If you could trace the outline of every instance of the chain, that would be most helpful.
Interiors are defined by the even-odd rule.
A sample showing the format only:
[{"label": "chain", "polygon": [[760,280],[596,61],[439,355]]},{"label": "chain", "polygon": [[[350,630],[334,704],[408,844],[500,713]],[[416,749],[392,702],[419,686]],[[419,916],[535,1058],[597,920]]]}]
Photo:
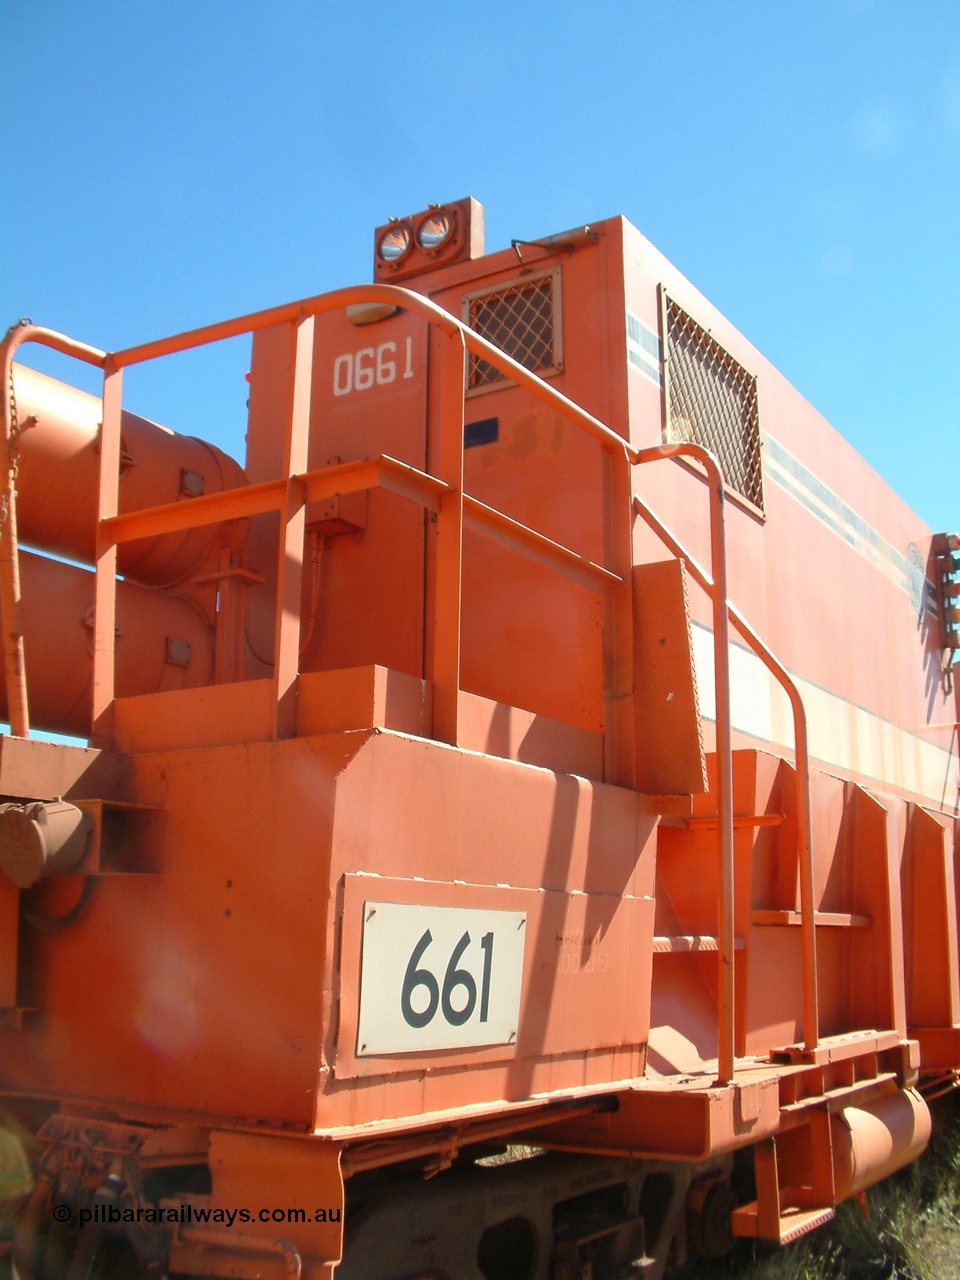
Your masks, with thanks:
[{"label": "chain", "polygon": [[10,423],[9,438],[9,447],[7,457],[7,475],[8,483],[4,484],[2,496],[0,500],[0,528],[6,523],[8,516],[8,496],[11,490],[15,490],[18,477],[19,451],[19,426],[14,385],[13,370],[11,365],[9,384]]},{"label": "chain", "polygon": [[[7,457],[7,474],[0,502],[0,529],[6,523],[9,514],[8,499],[9,492],[15,492],[18,480],[20,427],[16,401],[13,366],[11,361],[8,392],[10,416],[9,421],[9,449]],[[33,324],[29,318],[21,317],[15,327],[21,327]]]}]

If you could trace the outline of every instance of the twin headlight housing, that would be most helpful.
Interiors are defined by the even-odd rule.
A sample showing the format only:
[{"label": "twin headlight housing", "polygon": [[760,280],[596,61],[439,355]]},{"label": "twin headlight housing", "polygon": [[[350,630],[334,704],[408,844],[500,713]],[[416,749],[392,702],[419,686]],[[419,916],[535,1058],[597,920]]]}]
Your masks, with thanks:
[{"label": "twin headlight housing", "polygon": [[377,254],[383,263],[392,264],[401,260],[415,243],[426,253],[439,252],[452,236],[455,225],[455,214],[441,209],[436,209],[420,219],[413,234],[408,221],[398,221],[388,226],[377,243]]},{"label": "twin headlight housing", "polygon": [[376,230],[374,245],[374,274],[377,281],[390,282],[455,262],[483,255],[483,208],[472,196],[462,200],[444,205],[434,205],[417,214],[395,219]]}]

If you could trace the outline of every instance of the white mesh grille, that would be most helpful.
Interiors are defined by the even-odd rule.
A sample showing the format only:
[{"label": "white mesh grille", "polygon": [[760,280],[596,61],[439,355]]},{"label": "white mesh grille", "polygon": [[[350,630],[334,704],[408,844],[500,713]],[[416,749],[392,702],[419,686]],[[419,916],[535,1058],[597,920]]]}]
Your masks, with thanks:
[{"label": "white mesh grille", "polygon": [[714,451],[720,462],[726,483],[761,510],[763,506],[760,437],[756,379],[670,298],[666,298],[666,422],[663,435],[666,442],[690,441]]},{"label": "white mesh grille", "polygon": [[[555,371],[560,365],[557,305],[554,272],[547,275],[511,283],[468,295],[464,299],[464,318],[470,327],[530,371],[536,372]],[[503,381],[499,370],[481,358],[470,354],[468,389],[475,390]]]}]

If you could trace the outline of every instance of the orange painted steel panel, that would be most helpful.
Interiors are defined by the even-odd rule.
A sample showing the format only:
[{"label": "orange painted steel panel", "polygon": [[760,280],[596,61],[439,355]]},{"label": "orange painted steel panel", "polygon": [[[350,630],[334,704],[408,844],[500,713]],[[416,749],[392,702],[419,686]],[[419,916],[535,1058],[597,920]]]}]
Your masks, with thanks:
[{"label": "orange painted steel panel", "polygon": [[[918,786],[913,762],[933,745],[950,752],[950,731],[927,728],[955,720],[954,697],[939,686],[939,659],[928,610],[918,610],[910,596],[906,561],[912,543],[922,564],[927,558],[931,532],[779,374],[681,275],[631,228],[625,228],[625,261],[627,309],[657,333],[656,293],[661,284],[757,378],[765,442],[764,521],[731,501],[728,519],[732,595],[740,612],[760,625],[765,640],[789,670],[818,686],[809,706],[813,754],[882,790],[927,795],[932,806],[956,804],[956,781],[941,769]],[[703,481],[678,466],[673,476],[637,476],[643,497],[696,557],[705,558],[706,532],[695,508]],[[631,404],[631,438],[641,447],[662,435],[659,387],[632,366],[628,369]],[[861,617],[873,618],[876,641],[866,652],[845,641]],[[755,736],[791,748],[790,736],[774,721],[772,730]],[[888,728],[866,719],[864,711],[898,727],[895,744]],[[824,633],[838,638],[838,644],[823,645]],[[846,706],[824,699],[827,690]]]},{"label": "orange painted steel panel", "polygon": [[651,794],[704,792],[707,784],[685,582],[682,561],[664,561],[634,568],[634,662],[637,708],[637,787]]},{"label": "orange painted steel panel", "polygon": [[920,1061],[925,1071],[951,1073],[955,1071],[960,1060],[960,1027],[925,1027],[911,1028],[910,1035],[918,1043]]},{"label": "orange painted steel panel", "polygon": [[900,876],[900,852],[903,838],[904,806],[897,801],[884,802],[857,786],[846,784],[847,805],[852,807],[851,857],[853,864],[854,907],[866,912],[871,924],[865,932],[852,935],[848,974],[850,1025],[894,1027],[904,1039],[907,1034],[906,995],[905,987],[903,905]]},{"label": "orange painted steel panel", "polygon": [[600,781],[604,775],[602,736],[550,718],[467,693],[460,692],[459,731],[461,745],[466,749],[482,752]]},{"label": "orange painted steel panel", "polygon": [[70,799],[86,798],[123,799],[126,794],[129,762],[119,755],[90,748],[0,734],[0,794],[13,798],[52,799],[58,796]]},{"label": "orange painted steel panel", "polygon": [[167,696],[156,694],[149,697],[125,696],[115,701],[114,744],[117,750],[134,754],[178,749],[185,733],[189,733],[193,749],[272,740],[276,733],[276,684],[271,680],[249,680],[241,683],[170,692]]},{"label": "orange painted steel panel", "polygon": [[[630,1045],[639,1054],[649,1031],[649,1007],[640,994],[649,989],[653,902],[648,896],[583,894],[571,899],[563,891],[416,879],[346,875],[344,882],[341,932],[345,962],[341,972],[339,1033],[334,1069],[338,1078],[400,1075],[424,1065],[475,1068],[505,1060],[511,1063],[507,1079],[525,1079],[539,1074],[536,1059]],[[428,1054],[360,1056],[357,1051],[357,1011],[359,1007],[361,937],[365,903],[370,900],[426,906],[441,906],[524,912],[526,916],[524,966],[518,1035],[515,1042]],[[610,974],[621,974],[618,992],[610,998]],[[323,1123],[323,1107],[318,1108],[318,1125]],[[507,1096],[517,1098],[516,1083]]]},{"label": "orange painted steel panel", "polygon": [[[643,818],[635,797],[616,789],[383,733],[371,739],[339,782],[333,870],[377,872],[368,893],[388,899],[394,895],[378,891],[383,877],[400,880],[412,869],[426,881],[442,881],[445,901],[500,893],[507,903],[514,889],[545,890],[558,905],[567,886],[578,885],[589,897],[588,932],[606,937],[622,895],[648,898],[651,890],[654,818]],[[496,1050],[477,1050],[474,1070],[466,1074],[403,1072],[388,1086],[355,1090],[348,1113],[353,1123],[370,1122],[401,1107],[410,1113],[446,1111],[455,1097],[479,1106],[484,1096],[517,1097],[528,1091],[545,1094],[577,1089],[613,1070],[628,1079],[643,1068],[638,1047],[595,1047],[615,1044],[608,1026],[599,1031],[592,1014],[563,1056],[545,1057],[550,1048],[539,1044],[540,1032],[508,1061]],[[556,920],[541,916],[541,926],[527,940],[528,955],[554,956]],[[331,1125],[348,1102],[335,1087],[317,1121]],[[530,1006],[534,1028],[551,1025],[550,1001],[543,997]],[[458,886],[480,865],[485,882],[501,890]],[[420,901],[430,901],[431,884],[405,883],[404,900],[420,892]],[[644,988],[642,983],[629,996],[643,1026]],[[554,975],[557,997],[576,975]],[[621,1013],[605,1004],[601,1024],[609,1017],[620,1025]],[[580,909],[572,898],[565,908],[571,917]],[[345,952],[355,964],[356,948],[347,946]],[[331,1044],[328,1056],[340,1051]]]},{"label": "orange painted steel panel", "polygon": [[[463,685],[472,692],[596,732],[601,731],[606,713],[602,678],[604,596],[540,571],[537,565],[468,532],[463,541]],[[464,484],[467,495],[571,549],[581,558],[622,575],[626,566],[611,564],[604,542],[604,452],[550,405],[541,404],[507,381],[467,398],[465,421],[496,423],[497,440],[475,444],[464,450]],[[577,342],[565,344],[562,370],[543,384],[570,395],[596,413],[606,413],[617,398],[619,383],[615,362],[601,332],[581,318],[614,306],[617,239],[613,231],[585,252],[543,255],[537,259],[537,273],[548,273],[562,262],[561,320],[568,337],[577,323]],[[471,284],[492,288],[520,282],[515,254],[499,254],[475,267]],[[431,296],[458,316],[462,312],[463,270],[453,288],[446,285],[452,268],[430,281]]]},{"label": "orange painted steel panel", "polygon": [[[363,530],[327,538],[314,584],[317,623],[303,638],[302,668],[307,670],[344,668],[375,663],[418,676],[423,675],[423,511],[394,493],[369,493]],[[426,457],[426,376],[425,327],[411,316],[398,316],[368,329],[351,326],[342,314],[319,315],[315,321],[308,463],[311,470],[385,454],[422,472]],[[255,335],[246,467],[254,480],[283,475],[283,462],[276,449],[283,432],[274,407],[290,362],[272,329]],[[275,533],[262,521],[255,523],[248,547],[251,565],[267,579],[265,586],[252,592],[250,625],[254,650],[264,655],[272,652],[266,629],[272,622],[274,580],[270,549]],[[314,527],[326,514],[318,501],[307,509],[307,523]]]},{"label": "orange painted steel panel", "polygon": [[958,941],[956,878],[954,863],[952,822],[916,806],[911,806],[904,868],[907,948],[907,1015],[910,1028],[951,1028],[960,1026],[960,947]]},{"label": "orange painted steel panel", "polygon": [[[241,1206],[259,1210],[280,1208],[304,1211],[306,1222],[285,1221],[281,1230],[271,1221],[272,1231],[254,1227],[259,1234],[288,1239],[304,1256],[303,1280],[333,1274],[316,1266],[320,1263],[337,1263],[342,1255],[344,1192],[339,1166],[340,1149],[332,1143],[319,1144],[292,1137],[282,1137],[215,1131],[210,1136],[210,1161],[213,1184],[211,1204],[228,1210]],[[271,1204],[260,1203],[269,1187]],[[326,1220],[320,1220],[319,1210],[325,1211]]]},{"label": "orange painted steel panel", "polygon": [[464,535],[462,683],[470,692],[599,734],[603,732],[602,637],[603,602],[600,594],[548,572],[512,551],[469,530]]},{"label": "orange painted steel panel", "polygon": [[[120,1096],[131,1106],[213,1115],[260,1115],[333,1129],[391,1117],[396,1128],[425,1112],[446,1112],[466,1103],[492,1110],[504,1096],[567,1094],[641,1073],[650,949],[639,940],[652,934],[653,816],[643,816],[638,798],[619,789],[369,729],[318,738],[138,754],[134,791],[161,789],[164,807],[152,821],[161,850],[160,875],[103,878],[68,938],[32,936],[28,968],[46,993],[44,1018],[5,1043],[0,1078],[5,1087],[29,1079],[43,1093],[76,1090]],[[509,883],[550,905],[531,914],[530,963],[545,966],[531,976],[529,1025],[516,1052],[485,1065],[478,1051],[476,1069],[462,1076],[408,1069],[356,1089],[335,1072],[340,1050],[330,1002],[342,999],[336,938],[343,909],[333,888],[344,873],[369,872],[373,885],[415,869],[427,881],[443,880],[448,901],[470,892],[454,882],[482,862],[489,878],[488,897],[510,899]],[[567,927],[634,975],[613,1006],[598,997],[610,983],[573,940],[570,960],[555,970],[558,931]],[[109,972],[110,996],[92,1007],[80,995],[90,972]],[[430,885],[406,878],[406,894],[429,902]],[[576,1000],[583,983],[590,996],[587,1015]],[[61,897],[51,889],[46,910],[60,909]],[[116,1051],[104,1063],[101,1045],[109,1041]],[[449,1055],[429,1055],[437,1067]],[[587,896],[568,898],[574,885]],[[356,964],[350,948],[341,963]]]},{"label": "orange painted steel panel", "polygon": [[756,1067],[745,1068],[739,1086],[721,1086],[709,1078],[658,1081],[620,1094],[618,1111],[568,1122],[559,1131],[541,1130],[545,1140],[569,1150],[617,1151],[641,1158],[655,1153],[672,1158],[699,1160],[768,1138],[780,1124],[779,1092],[776,1077]]},{"label": "orange painted steel panel", "polygon": [[[360,728],[381,727],[419,736],[428,736],[432,690],[428,682],[380,667],[361,667],[345,671],[301,673],[297,698],[298,734],[305,736]],[[570,725],[460,691],[458,712],[460,745],[467,749],[602,781],[603,772],[601,735],[591,734]]]},{"label": "orange painted steel panel", "polygon": [[297,707],[299,737],[363,728],[386,728],[423,737],[429,726],[429,687],[426,681],[378,666],[364,666],[345,670],[302,673],[299,677]]},{"label": "orange painted steel panel", "polygon": [[[333,949],[327,929],[330,849],[337,775],[368,735],[362,734],[137,754],[130,798],[163,798],[146,833],[160,846],[159,875],[101,876],[83,912],[68,932],[30,935],[26,963],[32,982],[43,994],[43,1016],[3,1044],[0,1073],[4,1088],[27,1081],[36,1092],[116,1096],[130,1106],[183,1114],[265,1118],[309,1127],[322,1064],[321,992],[332,982]],[[65,909],[76,889],[49,884],[42,906],[49,913]],[[92,973],[108,976],[97,1000],[88,999]]]}]

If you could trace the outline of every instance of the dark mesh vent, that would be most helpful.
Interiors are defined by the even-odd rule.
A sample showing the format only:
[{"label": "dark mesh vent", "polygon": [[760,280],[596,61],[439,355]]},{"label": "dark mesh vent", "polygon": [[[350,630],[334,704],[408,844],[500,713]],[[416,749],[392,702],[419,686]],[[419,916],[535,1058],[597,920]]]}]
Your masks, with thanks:
[{"label": "dark mesh vent", "polygon": [[726,483],[756,506],[763,508],[759,421],[756,378],[748,372],[695,321],[671,299],[666,298],[666,342],[667,418],[664,433],[665,442],[689,441],[711,449],[719,459]]},{"label": "dark mesh vent", "polygon": [[[540,371],[556,367],[558,363],[555,336],[554,280],[552,275],[476,294],[465,299],[465,318],[469,326],[529,370]],[[503,380],[501,372],[479,357],[470,355],[468,388],[475,389]]]}]

